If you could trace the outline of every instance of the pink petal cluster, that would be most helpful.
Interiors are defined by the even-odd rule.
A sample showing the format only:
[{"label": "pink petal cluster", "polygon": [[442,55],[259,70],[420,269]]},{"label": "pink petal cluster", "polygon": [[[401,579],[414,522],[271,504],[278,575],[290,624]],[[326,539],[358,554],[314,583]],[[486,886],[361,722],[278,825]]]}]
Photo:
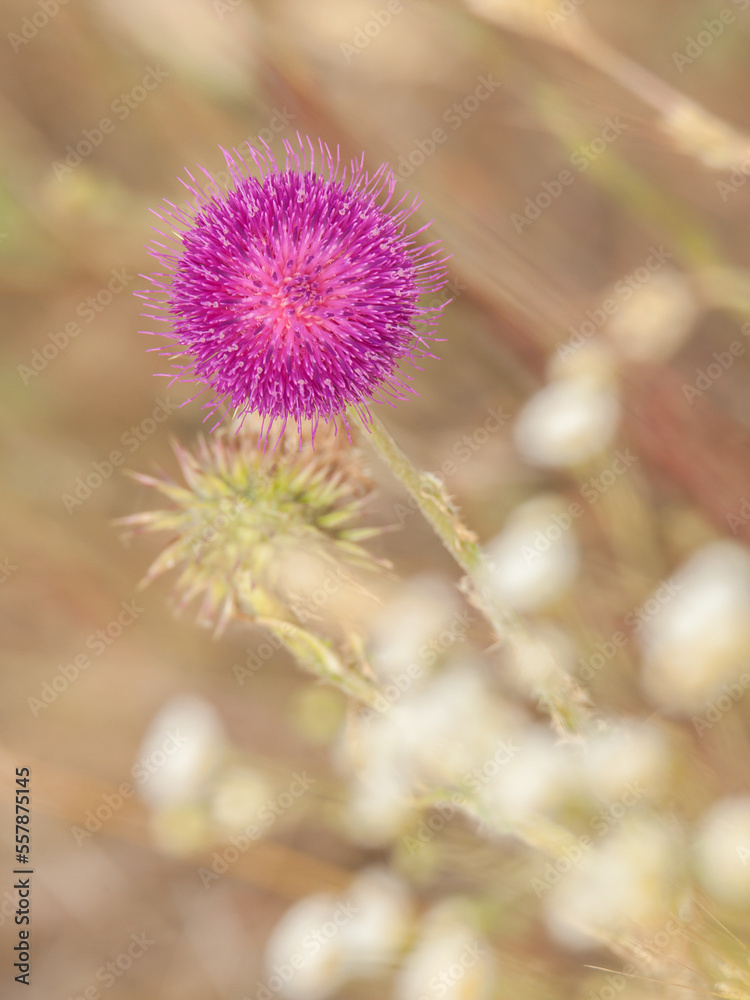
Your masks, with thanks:
[{"label": "pink petal cluster", "polygon": [[170,324],[168,347],[159,350],[173,362],[172,381],[195,381],[213,392],[205,405],[215,411],[225,404],[240,417],[255,411],[270,428],[276,420],[295,423],[327,421],[354,405],[367,420],[367,401],[403,398],[409,378],[397,366],[426,355],[443,305],[420,305],[421,296],[440,291],[448,277],[436,243],[421,246],[415,238],[426,228],[408,234],[406,224],[421,202],[406,195],[396,198],[397,178],[385,164],[370,177],[360,159],[343,168],[321,141],[317,153],[311,141],[298,137],[299,150],[285,142],[286,161],[280,168],[268,147],[247,149],[260,177],[253,176],[237,151],[224,153],[234,186],[223,193],[204,169],[210,184],[204,191],[189,172],[186,186],[196,200],[192,211],[167,202],[158,215],[171,229],[179,244],[175,249],[155,241],[149,249],[167,270],[150,276],[153,287],[144,293],[151,318]]}]

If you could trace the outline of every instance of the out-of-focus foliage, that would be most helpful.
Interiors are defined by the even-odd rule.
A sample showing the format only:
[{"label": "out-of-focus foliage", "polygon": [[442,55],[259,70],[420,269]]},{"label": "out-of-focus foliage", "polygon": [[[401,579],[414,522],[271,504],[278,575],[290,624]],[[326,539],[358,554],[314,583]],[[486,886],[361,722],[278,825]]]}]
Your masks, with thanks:
[{"label": "out-of-focus foliage", "polygon": [[[750,652],[750,432],[747,47],[750,5],[604,0],[377,0],[147,0],[33,4],[5,3],[1,82],[0,275],[3,299],[0,593],[3,625],[2,772],[10,796],[15,766],[32,768],[34,988],[43,996],[105,992],[99,970],[124,955],[114,989],[121,998],[506,998],[750,996],[750,807],[748,803]],[[250,451],[230,433],[197,448],[201,411],[161,381],[133,292],[144,287],[152,204],[190,200],[175,176],[199,163],[227,187],[220,148],[264,139],[276,150],[299,129],[376,167],[387,159],[454,256],[439,362],[428,360],[414,383],[420,396],[381,415],[416,464],[442,478],[491,561],[492,595],[524,616],[529,633],[510,650],[488,625],[412,501],[373,460],[377,488],[365,525],[399,529],[360,535],[361,460],[339,436],[333,476],[322,452]],[[547,714],[579,690],[585,728],[564,736]],[[204,616],[227,627],[220,637],[172,609],[190,594],[208,596]],[[175,601],[169,573],[139,591],[139,579],[165,549],[184,583]],[[134,539],[111,523],[125,517],[165,532]],[[393,573],[360,572],[360,546]],[[250,576],[272,595],[259,606],[247,600]],[[153,516],[158,483],[174,507]],[[137,959],[127,955],[134,934],[151,941]],[[293,540],[274,529],[282,509]]]}]

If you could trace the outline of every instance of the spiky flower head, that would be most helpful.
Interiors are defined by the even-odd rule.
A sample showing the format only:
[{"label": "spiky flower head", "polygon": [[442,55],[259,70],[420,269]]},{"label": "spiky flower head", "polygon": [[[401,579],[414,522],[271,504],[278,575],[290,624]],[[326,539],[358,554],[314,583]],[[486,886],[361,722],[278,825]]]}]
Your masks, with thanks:
[{"label": "spiky flower head", "polygon": [[235,187],[223,193],[204,169],[211,186],[205,192],[191,174],[185,185],[197,201],[193,213],[167,202],[159,215],[180,243],[175,250],[155,241],[150,251],[168,270],[150,277],[154,287],[143,294],[155,319],[171,324],[170,345],[161,352],[174,362],[173,380],[200,382],[215,394],[204,405],[215,410],[225,403],[239,416],[255,411],[270,427],[275,421],[310,422],[313,436],[319,420],[329,421],[353,406],[367,419],[367,401],[404,397],[409,377],[398,369],[399,362],[425,356],[443,305],[429,307],[420,302],[422,295],[439,291],[448,278],[436,244],[418,245],[417,233],[407,233],[405,224],[421,203],[405,194],[394,201],[398,179],[385,164],[371,176],[364,170],[364,156],[344,168],[321,141],[317,153],[311,141],[298,136],[299,150],[285,140],[286,160],[281,168],[268,147],[247,150],[261,177],[251,176],[240,153],[223,151]]},{"label": "spiky flower head", "polygon": [[297,594],[294,569],[300,565],[300,553],[324,566],[373,568],[384,564],[359,544],[384,529],[361,524],[363,508],[370,494],[370,483],[361,466],[361,455],[333,428],[321,429],[316,445],[291,430],[282,433],[275,450],[259,448],[260,426],[254,419],[240,428],[224,427],[209,439],[200,438],[194,453],[175,443],[174,447],[185,485],[170,478],[133,474],[138,481],[155,489],[172,502],[168,508],[133,515],[119,521],[137,532],[170,532],[173,538],[148,570],[146,584],[171,568],[181,568],[177,584],[180,608],[202,594],[199,620],[216,623],[220,632],[231,618],[257,619],[266,617],[293,620]]}]

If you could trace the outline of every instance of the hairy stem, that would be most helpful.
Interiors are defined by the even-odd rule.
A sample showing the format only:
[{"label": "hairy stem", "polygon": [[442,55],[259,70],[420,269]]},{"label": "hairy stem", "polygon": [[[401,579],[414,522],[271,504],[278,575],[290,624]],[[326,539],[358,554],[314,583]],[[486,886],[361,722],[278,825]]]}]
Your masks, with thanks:
[{"label": "hairy stem", "polygon": [[268,617],[257,617],[256,623],[264,626],[274,633],[284,646],[295,658],[300,665],[315,675],[339,688],[346,694],[370,708],[377,709],[382,705],[383,699],[376,685],[368,678],[343,662],[329,643],[305,629],[284,620]]},{"label": "hairy stem", "polygon": [[[367,438],[396,478],[402,483],[449,552],[468,578],[470,599],[488,620],[499,640],[513,650],[522,650],[535,641],[527,625],[513,609],[499,600],[490,584],[490,565],[474,533],[465,526],[442,481],[435,474],[418,471],[377,417],[370,415],[366,421],[354,407],[350,407],[348,414],[352,421],[365,431]],[[586,708],[586,696],[567,672],[560,668],[554,690],[537,691],[538,697],[561,731],[568,734],[584,732],[590,725]]]}]

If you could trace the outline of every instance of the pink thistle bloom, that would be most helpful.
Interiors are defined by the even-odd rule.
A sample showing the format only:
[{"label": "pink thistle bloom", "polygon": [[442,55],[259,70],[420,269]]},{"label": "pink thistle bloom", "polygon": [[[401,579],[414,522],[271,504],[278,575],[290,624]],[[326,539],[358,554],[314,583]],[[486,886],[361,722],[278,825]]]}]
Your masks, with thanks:
[{"label": "pink thistle bloom", "polygon": [[189,172],[185,185],[197,201],[192,213],[167,202],[160,216],[180,243],[177,250],[155,241],[149,249],[168,271],[150,276],[153,288],[143,293],[154,319],[171,324],[170,346],[156,350],[173,361],[172,381],[196,382],[213,390],[213,398],[203,405],[215,411],[225,402],[241,418],[255,411],[270,429],[275,421],[311,422],[313,435],[320,419],[328,422],[352,405],[368,420],[367,401],[405,398],[409,376],[399,371],[399,363],[425,356],[444,305],[420,305],[421,296],[440,291],[448,277],[436,242],[422,246],[415,239],[425,228],[407,234],[406,222],[422,203],[405,195],[392,204],[398,179],[386,164],[368,176],[362,158],[340,172],[340,160],[320,141],[318,170],[313,143],[298,136],[299,151],[285,141],[286,161],[281,169],[266,144],[263,151],[247,147],[261,178],[249,175],[240,154],[223,151],[235,187],[222,193],[204,169],[211,186],[205,192]]}]

